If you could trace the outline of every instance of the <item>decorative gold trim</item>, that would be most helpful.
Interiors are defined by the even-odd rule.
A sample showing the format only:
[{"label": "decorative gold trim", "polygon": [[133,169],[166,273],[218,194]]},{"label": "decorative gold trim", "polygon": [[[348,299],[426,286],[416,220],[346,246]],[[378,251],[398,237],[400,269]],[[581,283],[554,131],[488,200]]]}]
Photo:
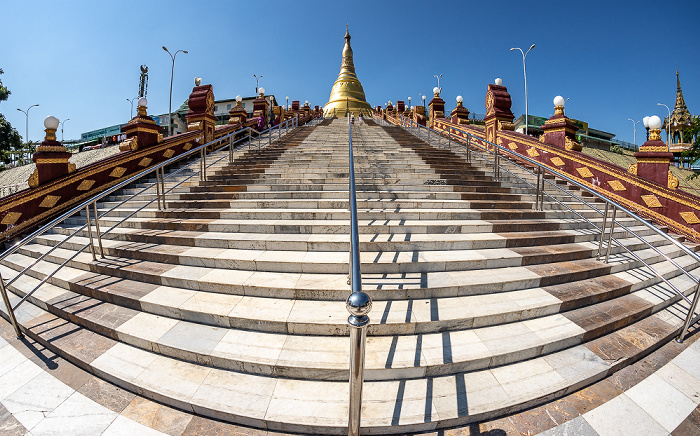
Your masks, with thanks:
[{"label": "decorative gold trim", "polygon": [[17,212],[10,212],[5,215],[5,216],[0,223],[1,224],[11,226],[15,224],[22,214],[23,213]]},{"label": "decorative gold trim", "polygon": [[94,185],[95,181],[96,180],[89,180],[85,179],[87,180],[83,180],[80,184],[76,189],[79,191],[86,191],[88,190]]},{"label": "decorative gold trim", "polygon": [[134,151],[138,149],[138,140],[136,136],[132,136],[134,137],[128,138],[122,142],[119,146],[120,151]]},{"label": "decorative gold trim", "polygon": [[123,176],[127,169],[124,167],[117,167],[113,169],[109,175],[109,177],[114,177],[119,178]]},{"label": "decorative gold trim", "polygon": [[193,122],[188,124],[187,127],[188,132],[193,131],[203,130],[203,125],[202,121],[196,121],[198,122]]},{"label": "decorative gold trim", "polygon": [[649,132],[649,139],[650,141],[654,141],[661,140],[661,136],[660,135],[661,129],[650,129]]},{"label": "decorative gold trim", "polygon": [[162,143],[163,141],[163,135],[162,133],[158,133],[157,141],[158,143]]},{"label": "decorative gold trim", "polygon": [[41,159],[41,158],[36,160],[36,164],[63,164],[68,163],[68,157],[64,158],[45,158]]},{"label": "decorative gold trim", "polygon": [[145,167],[147,167],[153,160],[152,158],[144,157],[138,164],[138,166]]},{"label": "decorative gold trim", "polygon": [[700,223],[700,219],[698,218],[694,212],[690,211],[688,212],[680,212],[679,215],[689,224],[698,224]]},{"label": "decorative gold trim", "polygon": [[578,142],[571,139],[567,136],[566,138],[565,136],[565,149],[571,151],[582,151],[582,145]]},{"label": "decorative gold trim", "polygon": [[668,158],[647,158],[641,157],[643,158],[637,158],[637,163],[641,163],[660,164],[667,164],[670,162]]},{"label": "decorative gold trim", "polygon": [[628,171],[630,174],[637,175],[637,163],[633,164],[630,164],[628,167]]},{"label": "decorative gold trim", "polygon": [[658,208],[663,207],[659,200],[658,199],[655,195],[642,195],[641,198],[645,203],[647,207],[654,208]]},{"label": "decorative gold trim", "polygon": [[514,142],[510,142],[508,145],[508,147],[512,150],[517,150],[518,146]]},{"label": "decorative gold trim", "polygon": [[590,170],[588,167],[578,167],[580,168],[576,168],[577,172],[579,173],[581,177],[585,178],[589,178],[594,176],[594,175]]},{"label": "decorative gold trim", "polygon": [[559,157],[554,157],[549,160],[556,166],[561,166],[565,165],[564,161]]},{"label": "decorative gold trim", "polygon": [[174,154],[175,153],[174,150],[170,149],[168,149],[163,153],[163,157],[170,159]]},{"label": "decorative gold trim", "polygon": [[613,190],[618,191],[622,191],[626,190],[625,186],[618,180],[611,180],[613,181],[608,181],[608,183],[612,188]]},{"label": "decorative gold trim", "polygon": [[189,151],[192,147],[193,145],[191,142],[186,144],[183,147],[183,148],[185,151]]},{"label": "decorative gold trim", "polygon": [[54,207],[59,200],[60,200],[61,196],[51,195],[47,195],[44,199],[40,204],[39,207],[44,208],[49,208]]},{"label": "decorative gold trim", "polygon": [[536,149],[534,148],[529,148],[526,150],[529,156],[535,158],[533,157],[537,157],[540,155]]},{"label": "decorative gold trim", "polygon": [[38,177],[38,170],[35,168],[33,172],[29,178],[28,181],[30,188],[36,188],[39,186]]},{"label": "decorative gold trim", "polygon": [[639,152],[668,152],[669,150],[668,146],[664,145],[665,146],[642,146],[639,148]]},{"label": "decorative gold trim", "polygon": [[46,134],[45,137],[45,141],[49,142],[53,142],[56,141],[56,135],[55,137],[56,129],[52,129],[46,128],[48,129],[45,129]]},{"label": "decorative gold trim", "polygon": [[677,189],[679,185],[679,181],[669,170],[668,175],[668,188],[673,189]]},{"label": "decorative gold trim", "polygon": [[65,147],[66,146],[61,145],[57,146],[43,145],[39,145],[37,148],[37,152],[65,152],[67,151]]},{"label": "decorative gold trim", "polygon": [[68,172],[71,173],[75,172],[76,170],[76,164],[72,163],[68,163]]}]

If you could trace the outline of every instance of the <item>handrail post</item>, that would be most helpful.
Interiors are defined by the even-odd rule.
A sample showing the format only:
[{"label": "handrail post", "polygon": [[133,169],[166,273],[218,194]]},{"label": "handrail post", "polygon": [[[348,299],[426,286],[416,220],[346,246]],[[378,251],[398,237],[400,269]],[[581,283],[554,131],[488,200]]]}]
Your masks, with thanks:
[{"label": "handrail post", "polygon": [[606,202],[605,204],[605,208],[603,216],[603,221],[600,235],[600,239],[599,244],[596,260],[600,260],[601,252],[602,254],[602,249],[603,241],[607,224],[607,217],[610,203]]},{"label": "handrail post", "polygon": [[161,179],[160,177],[161,183],[161,189],[163,208],[165,210],[167,210],[166,198],[166,194],[164,182],[165,177],[164,168],[165,167],[161,167],[160,169],[161,173]]},{"label": "handrail post", "polygon": [[498,147],[494,144],[494,177],[497,182],[499,178],[499,170],[498,172],[499,166],[499,151]]},{"label": "handrail post", "polygon": [[85,207],[87,223],[87,227],[90,243],[90,248],[94,262],[95,261],[97,260],[92,233],[90,213],[89,205],[88,203]]},{"label": "handrail post", "polygon": [[538,166],[537,170],[536,191],[536,199],[535,209],[539,211],[540,193],[540,189],[541,171],[541,167]]},{"label": "handrail post", "polygon": [[101,239],[101,234],[99,224],[99,217],[98,213],[97,204],[95,200],[93,203],[96,227],[96,231],[100,253],[101,258],[105,258],[103,247]]},{"label": "handrail post", "polygon": [[[159,176],[159,172],[157,168],[156,169],[155,173],[156,179],[155,184],[157,201],[157,205],[159,212],[161,209],[161,198],[160,189]],[[201,173],[200,175],[200,180],[201,178]],[[201,164],[200,162],[200,166],[201,168]]]},{"label": "handrail post", "polygon": [[611,250],[612,243],[614,230],[615,228],[615,222],[617,209],[614,205],[613,208],[613,214],[611,219],[610,232],[608,240],[607,253],[606,251],[605,263],[608,263],[609,257]]},{"label": "handrail post", "polygon": [[20,329],[10,302],[5,285],[4,280],[0,274],[0,292],[2,293],[2,297],[7,310],[7,313],[11,323],[12,324],[16,334],[16,337],[19,339],[23,338],[24,336]]},{"label": "handrail post", "polygon": [[234,140],[235,134],[233,134],[230,136],[229,151],[229,163],[232,163],[233,161],[233,156]]},{"label": "handrail post", "polygon": [[680,343],[682,343],[687,332],[691,321],[695,312],[698,302],[699,293],[700,289],[700,283],[698,283],[695,290],[694,294],[694,298],[683,326],[679,335],[676,340]]}]

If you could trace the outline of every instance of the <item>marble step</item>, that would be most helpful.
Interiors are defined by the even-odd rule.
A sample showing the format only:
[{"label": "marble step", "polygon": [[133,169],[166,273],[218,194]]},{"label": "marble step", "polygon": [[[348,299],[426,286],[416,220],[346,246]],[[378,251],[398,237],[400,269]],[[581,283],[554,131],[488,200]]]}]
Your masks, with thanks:
[{"label": "marble step", "polygon": [[[90,331],[34,306],[28,305],[19,314],[31,337],[79,366],[120,386],[169,405],[219,419],[255,426],[264,429],[321,434],[345,434],[347,430],[347,381],[328,381],[280,379],[221,369],[175,359],[125,344]],[[397,434],[465,424],[508,414],[550,401],[599,380],[648,354],[675,334],[680,324],[673,312],[684,311],[681,302],[672,307],[591,342],[525,361],[490,369],[412,380],[365,381],[363,401],[372,406],[363,408],[363,430],[369,434]],[[641,334],[651,340],[631,342],[624,340]]]}]

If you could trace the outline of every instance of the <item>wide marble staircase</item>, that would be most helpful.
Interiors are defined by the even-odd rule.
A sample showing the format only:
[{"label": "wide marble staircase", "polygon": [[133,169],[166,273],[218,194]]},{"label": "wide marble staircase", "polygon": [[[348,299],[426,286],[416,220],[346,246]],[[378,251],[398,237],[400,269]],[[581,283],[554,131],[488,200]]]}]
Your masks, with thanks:
[{"label": "wide marble staircase", "polygon": [[[551,191],[566,207],[547,198],[543,212],[534,209],[534,190],[518,179],[532,177],[516,168],[496,182],[486,160],[466,161],[463,149],[433,147],[398,127],[383,127],[372,123],[353,127],[363,288],[373,299],[367,342],[362,427],[367,434],[409,433],[479,422],[541,404],[591,384],[639,359],[675,337],[684,319],[688,305],[640,261],[650,264],[682,292],[693,292],[693,282],[646,244],[618,229],[614,235],[639,257],[613,246],[608,264],[596,259],[599,235],[591,223],[601,224],[602,217],[558,191]],[[106,256],[94,261],[88,249],[67,263],[16,312],[20,322],[31,336],[83,368],[136,393],[197,414],[260,428],[302,433],[337,434],[347,433],[349,350],[347,312],[350,213],[348,209],[348,127],[344,120],[327,120],[314,127],[304,127],[268,147],[238,152],[232,164],[225,158],[211,168],[206,182],[193,178],[169,192],[165,211],[152,204],[101,238]],[[86,221],[77,215],[5,259],[0,270],[6,281]],[[14,302],[89,241],[85,230],[46,257],[10,287]],[[618,214],[618,219],[697,277],[700,266],[679,248],[640,224]],[[102,232],[155,196],[151,189],[100,220]],[[144,181],[98,204],[104,211],[148,184]]]}]

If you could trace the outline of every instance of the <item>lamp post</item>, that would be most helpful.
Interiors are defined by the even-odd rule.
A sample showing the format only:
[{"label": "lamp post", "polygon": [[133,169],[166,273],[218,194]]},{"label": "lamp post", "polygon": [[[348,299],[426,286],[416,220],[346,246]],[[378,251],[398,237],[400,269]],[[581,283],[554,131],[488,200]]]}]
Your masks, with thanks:
[{"label": "lamp post", "polygon": [[411,98],[409,95],[408,100],[408,106],[410,112],[411,104]]},{"label": "lamp post", "polygon": [[664,106],[667,108],[668,112],[668,117],[666,125],[667,140],[666,142],[670,147],[669,137],[669,133],[671,118],[671,113],[670,109],[666,104],[658,103],[657,104],[657,105]]},{"label": "lamp post", "polygon": [[64,138],[64,131],[63,126],[66,121],[71,120],[69,119],[65,119],[60,123],[61,125],[61,142],[63,142]]},{"label": "lamp post", "polygon": [[172,106],[171,108],[172,100],[172,90],[173,82],[175,57],[180,51],[188,55],[188,51],[184,50],[180,50],[176,51],[174,55],[170,53],[168,49],[164,46],[162,46],[163,50],[167,52],[170,56],[172,60],[170,89],[169,104],[168,130],[169,134],[167,135],[172,136],[172,123],[171,119],[172,115]]},{"label": "lamp post", "polygon": [[130,119],[133,119],[133,101],[139,98],[138,96],[131,99],[127,99],[129,98],[125,99],[130,102],[131,106],[130,117]]},{"label": "lamp post", "polygon": [[288,110],[289,107],[289,96],[286,96],[286,106]]},{"label": "lamp post", "polygon": [[510,51],[518,50],[521,51],[522,56],[523,60],[524,82],[525,94],[525,103],[526,107],[525,116],[525,134],[528,135],[528,126],[529,122],[528,115],[528,104],[527,89],[526,66],[526,57],[530,50],[532,50],[535,46],[535,44],[532,44],[529,49],[525,53],[520,47],[511,48]]},{"label": "lamp post", "polygon": [[256,96],[258,95],[258,91],[259,79],[263,77],[262,75],[258,76],[255,73],[254,76],[256,79]]},{"label": "lamp post", "polygon": [[636,147],[636,124],[640,122],[641,121],[635,121],[629,118],[627,119],[633,123],[633,142]]},{"label": "lamp post", "polygon": [[441,92],[440,83],[440,79],[442,76],[442,75],[441,73],[438,77],[438,75],[434,75],[434,76],[437,80],[437,86],[440,90],[440,94]]},{"label": "lamp post", "polygon": [[424,113],[425,112],[425,108],[426,104],[425,105],[426,100],[426,96],[425,95],[421,95],[422,100],[424,109]]},{"label": "lamp post", "polygon": [[650,129],[649,124],[650,116],[645,116],[642,121],[646,131],[646,139],[648,142],[649,138],[649,131]]},{"label": "lamp post", "polygon": [[17,109],[18,111],[23,112],[26,116],[26,132],[25,143],[29,144],[28,133],[28,113],[31,108],[37,106],[39,106],[39,104],[35,104],[31,106],[25,111],[18,108]]}]

